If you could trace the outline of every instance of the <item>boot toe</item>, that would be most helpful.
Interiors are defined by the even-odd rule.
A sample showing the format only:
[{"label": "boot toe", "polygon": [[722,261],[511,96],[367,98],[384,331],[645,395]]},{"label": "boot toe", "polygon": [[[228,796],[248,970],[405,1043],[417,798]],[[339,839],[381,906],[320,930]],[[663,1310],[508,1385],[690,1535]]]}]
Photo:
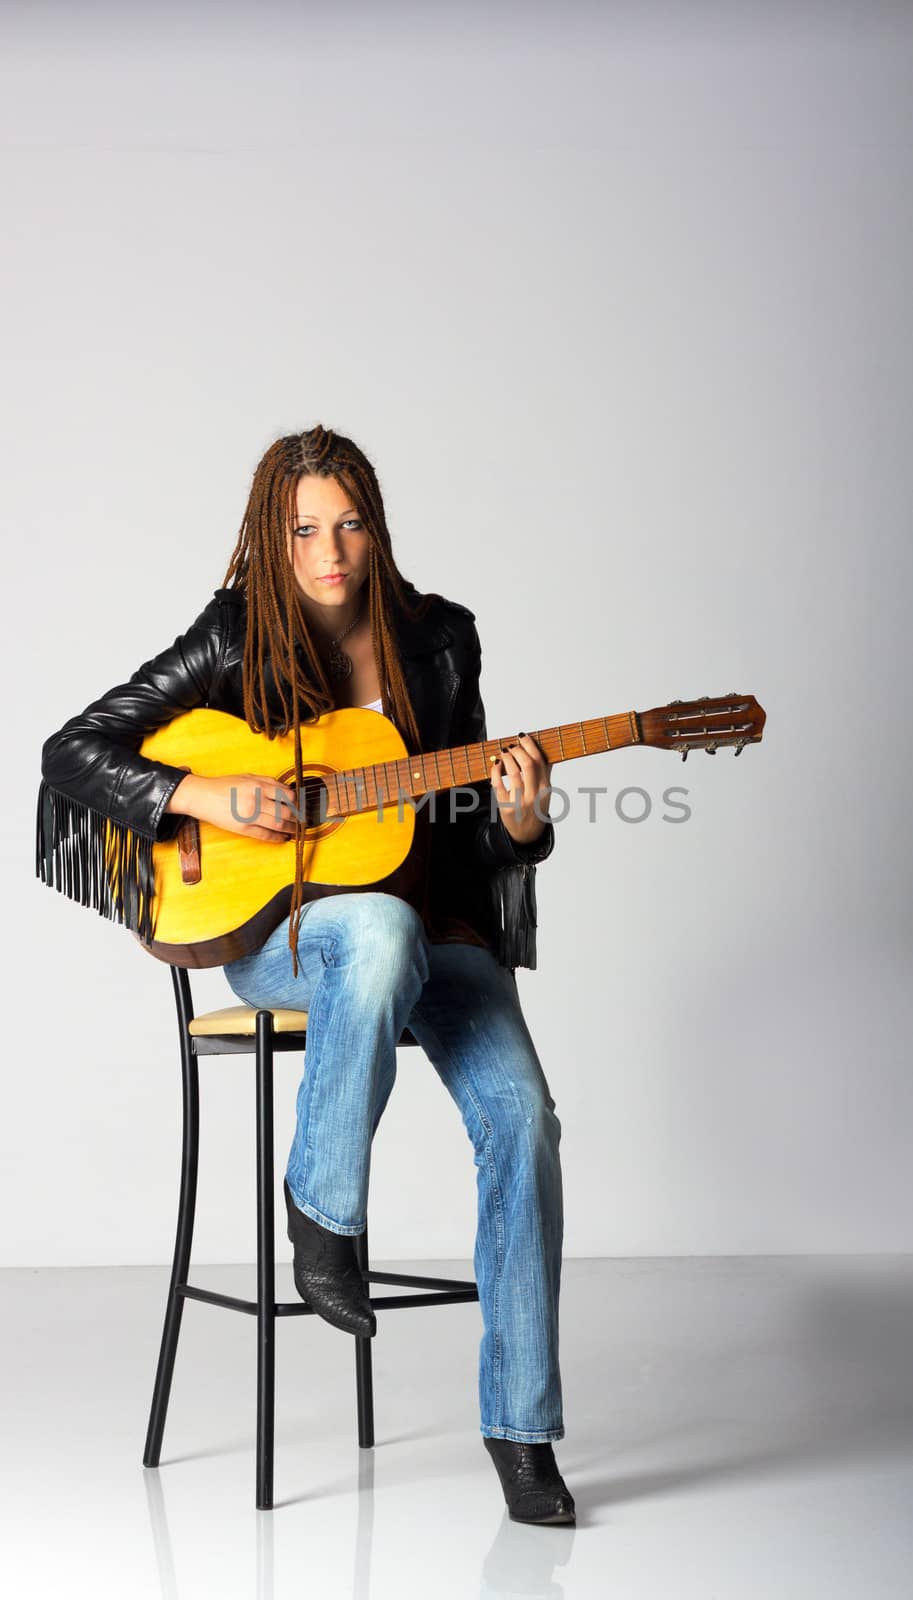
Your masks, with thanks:
[{"label": "boot toe", "polygon": [[295,1206],[286,1181],[285,1192],[288,1214],[288,1236],[293,1245],[293,1273],[296,1290],[304,1301],[330,1325],[359,1337],[373,1337],[376,1332],[376,1317],[371,1305],[367,1284],[357,1261],[354,1237],[325,1228]]},{"label": "boot toe", "polygon": [[569,1493],[532,1491],[521,1494],[509,1506],[509,1513],[512,1520],[540,1524],[574,1524],[576,1520],[574,1501]]},{"label": "boot toe", "polygon": [[511,1520],[536,1524],[574,1524],[576,1520],[575,1502],[555,1462],[553,1449],[550,1443],[533,1445],[527,1443],[483,1436],[483,1442],[497,1470]]},{"label": "boot toe", "polygon": [[360,1337],[373,1337],[376,1333],[376,1316],[362,1286],[348,1285],[321,1280],[315,1281],[296,1272],[295,1277],[296,1287],[303,1300],[312,1306],[313,1310],[332,1326]]}]

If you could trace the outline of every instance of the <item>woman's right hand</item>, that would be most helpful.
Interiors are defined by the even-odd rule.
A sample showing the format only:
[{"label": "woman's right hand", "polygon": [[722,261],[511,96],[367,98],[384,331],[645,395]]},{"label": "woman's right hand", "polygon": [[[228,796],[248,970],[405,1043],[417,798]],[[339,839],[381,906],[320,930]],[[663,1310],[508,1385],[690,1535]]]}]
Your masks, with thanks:
[{"label": "woman's right hand", "polygon": [[222,829],[267,842],[282,843],[295,836],[295,791],[273,778],[247,773],[224,776],[203,776],[189,772],[175,788],[165,807],[165,811],[207,821]]}]

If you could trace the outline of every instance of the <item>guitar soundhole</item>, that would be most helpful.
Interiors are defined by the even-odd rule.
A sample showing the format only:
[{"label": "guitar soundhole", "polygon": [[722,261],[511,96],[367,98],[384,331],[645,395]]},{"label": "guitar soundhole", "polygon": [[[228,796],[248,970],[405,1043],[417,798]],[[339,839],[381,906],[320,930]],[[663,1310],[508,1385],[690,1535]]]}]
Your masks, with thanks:
[{"label": "guitar soundhole", "polygon": [[327,786],[321,779],[305,776],[303,788],[299,793],[299,808],[303,813],[303,826],[308,829],[319,827],[327,821],[329,800]]},{"label": "guitar soundhole", "polygon": [[[336,815],[329,817],[329,792],[326,784],[322,778],[312,773],[304,772],[302,786],[298,796],[298,806],[302,813],[302,825],[308,831],[323,828],[331,829],[338,825],[340,818]],[[295,779],[294,768],[279,775],[278,781],[291,787],[295,788]]]}]

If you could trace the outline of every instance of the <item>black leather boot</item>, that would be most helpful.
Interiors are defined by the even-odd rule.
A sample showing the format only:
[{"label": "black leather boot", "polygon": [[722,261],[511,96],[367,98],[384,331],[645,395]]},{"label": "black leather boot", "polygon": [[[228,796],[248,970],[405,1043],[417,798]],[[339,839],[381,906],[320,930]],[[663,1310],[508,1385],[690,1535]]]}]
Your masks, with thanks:
[{"label": "black leather boot", "polygon": [[288,1236],[294,1247],[293,1272],[296,1291],[323,1319],[335,1327],[361,1337],[374,1336],[376,1332],[376,1316],[371,1307],[367,1285],[356,1259],[354,1237],[337,1233],[322,1226],[295,1206],[286,1179],[284,1189],[288,1218]]},{"label": "black leather boot", "polygon": [[552,1443],[527,1443],[483,1436],[483,1443],[493,1460],[499,1476],[511,1519],[520,1522],[540,1524],[576,1524],[575,1503],[556,1464]]}]

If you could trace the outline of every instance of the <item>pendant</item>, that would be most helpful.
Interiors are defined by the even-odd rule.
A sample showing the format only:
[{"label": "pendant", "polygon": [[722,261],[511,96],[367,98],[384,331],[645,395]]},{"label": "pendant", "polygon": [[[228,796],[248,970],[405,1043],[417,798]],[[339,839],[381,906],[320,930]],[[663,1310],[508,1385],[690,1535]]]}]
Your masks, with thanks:
[{"label": "pendant", "polygon": [[328,664],[330,675],[336,680],[343,681],[352,675],[352,661],[350,656],[334,644],[330,651]]}]

